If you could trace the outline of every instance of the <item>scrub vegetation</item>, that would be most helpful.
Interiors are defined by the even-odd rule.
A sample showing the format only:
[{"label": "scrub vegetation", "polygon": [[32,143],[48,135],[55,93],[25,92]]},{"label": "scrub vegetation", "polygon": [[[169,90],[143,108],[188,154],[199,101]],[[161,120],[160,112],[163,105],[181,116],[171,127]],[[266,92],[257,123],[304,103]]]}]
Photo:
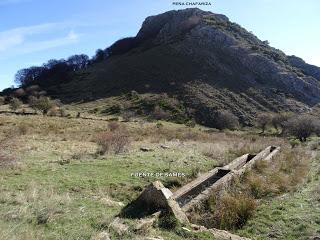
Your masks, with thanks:
[{"label": "scrub vegetation", "polygon": [[[191,213],[190,218],[193,223],[200,223],[206,226],[230,230],[240,235],[251,237],[264,237],[272,232],[270,226],[275,221],[265,217],[274,212],[281,212],[282,225],[294,236],[300,235],[311,236],[315,235],[319,221],[316,208],[312,212],[311,207],[318,203],[317,194],[318,169],[317,160],[318,139],[314,135],[305,142],[299,143],[292,149],[289,137],[280,136],[270,124],[262,135],[258,129],[222,130],[207,128],[197,125],[179,124],[134,117],[128,121],[122,119],[121,115],[91,114],[87,104],[76,106],[71,105],[63,106],[66,111],[65,115],[49,116],[39,112],[35,115],[17,115],[23,107],[25,114],[35,112],[29,105],[23,105],[14,112],[0,115],[0,161],[0,176],[1,180],[0,195],[0,239],[93,239],[105,231],[115,239],[140,239],[143,234],[151,237],[161,236],[166,239],[211,239],[209,232],[197,233],[188,233],[170,217],[161,219],[160,228],[157,224],[146,227],[142,233],[134,228],[138,220],[122,220],[125,227],[122,232],[115,225],[114,220],[122,207],[131,201],[150,183],[156,180],[160,180],[173,191],[203,173],[215,167],[223,166],[235,158],[249,152],[256,153],[270,145],[282,146],[281,154],[275,158],[271,164],[260,162],[242,178],[235,181],[231,188],[218,198],[214,195],[201,207],[208,210],[204,215],[201,210]],[[302,201],[307,201],[301,211],[310,214],[310,219],[298,230],[289,228],[299,216],[300,207],[295,207]],[[184,173],[185,177],[137,177],[136,173],[153,173]],[[279,238],[285,238],[280,227],[274,230]],[[0,106],[3,111],[10,111],[10,104]],[[284,208],[281,199],[288,199]]]}]

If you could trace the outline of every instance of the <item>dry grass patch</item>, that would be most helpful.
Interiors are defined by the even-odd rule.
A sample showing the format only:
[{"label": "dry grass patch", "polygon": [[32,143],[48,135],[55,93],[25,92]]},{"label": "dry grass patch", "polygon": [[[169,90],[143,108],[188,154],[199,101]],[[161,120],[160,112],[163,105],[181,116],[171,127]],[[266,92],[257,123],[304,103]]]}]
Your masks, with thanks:
[{"label": "dry grass patch", "polygon": [[[257,162],[251,171],[246,172],[242,177],[234,179],[230,187],[222,192],[216,193],[212,193],[211,197],[205,203],[194,208],[189,214],[192,222],[199,223],[208,227],[212,227],[231,230],[239,229],[253,216],[258,200],[262,200],[277,196],[284,193],[297,190],[300,185],[306,181],[311,164],[311,155],[303,149],[299,148],[292,150],[288,148],[284,147],[279,154],[274,157],[271,162],[261,161]],[[246,152],[242,151],[241,154]]]},{"label": "dry grass patch", "polygon": [[12,156],[3,154],[4,153],[0,153],[0,168],[13,167],[17,166],[18,162],[17,159]]},{"label": "dry grass patch", "polygon": [[68,194],[63,195],[59,194],[53,189],[41,189],[41,186],[37,186],[35,183],[31,183],[27,190],[25,191],[18,192],[14,194],[12,193],[2,192],[0,200],[2,204],[15,206],[10,210],[3,213],[2,217],[4,221],[10,222],[18,220],[23,221],[32,222],[39,225],[54,221],[54,220],[67,211],[67,207],[71,200]]},{"label": "dry grass patch", "polygon": [[13,168],[18,166],[19,162],[17,158],[14,154],[18,146],[18,142],[14,137],[8,138],[6,137],[0,140],[0,168],[4,168],[8,167]]},{"label": "dry grass patch", "polygon": [[309,170],[310,166],[310,162],[311,156],[305,151],[301,149],[287,150],[283,149],[282,152],[273,159],[271,163],[269,163],[262,161],[256,164],[252,171],[248,173],[244,177],[241,181],[241,184],[245,187],[241,187],[249,190],[251,195],[256,198],[260,198],[268,196],[272,196],[286,192],[295,190],[305,180]]},{"label": "dry grass patch", "polygon": [[214,213],[213,217],[215,226],[221,229],[226,229],[228,230],[241,228],[253,215],[256,208],[257,204],[254,198],[249,195],[244,194],[240,193],[232,194],[229,193],[222,196],[214,207]]}]

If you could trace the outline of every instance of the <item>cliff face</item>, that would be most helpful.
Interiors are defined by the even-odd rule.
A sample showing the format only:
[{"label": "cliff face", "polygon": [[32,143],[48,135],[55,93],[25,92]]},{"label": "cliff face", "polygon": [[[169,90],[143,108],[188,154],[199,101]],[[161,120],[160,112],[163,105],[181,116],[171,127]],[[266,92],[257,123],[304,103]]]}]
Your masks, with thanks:
[{"label": "cliff face", "polygon": [[315,78],[320,81],[320,68],[316,66],[308,64],[302,59],[298,57],[294,56],[289,56],[288,58],[289,64],[296,68],[300,69],[304,74],[309,75]]},{"label": "cliff face", "polygon": [[237,24],[230,22],[226,16],[196,9],[177,10],[150,17],[146,19],[136,37],[123,40],[116,43],[107,50],[110,57],[104,62],[90,67],[84,76],[76,77],[72,84],[78,87],[72,91],[66,91],[67,85],[60,88],[59,94],[64,96],[73,95],[73,98],[83,98],[84,93],[90,92],[92,98],[98,98],[134,90],[141,92],[166,92],[182,100],[187,107],[196,109],[195,116],[202,123],[209,125],[216,111],[220,109],[226,109],[237,115],[242,122],[249,124],[256,113],[260,111],[306,111],[312,106],[320,102],[320,68],[309,65],[299,58],[287,56],[282,52],[269,46],[267,42],[262,41]]}]

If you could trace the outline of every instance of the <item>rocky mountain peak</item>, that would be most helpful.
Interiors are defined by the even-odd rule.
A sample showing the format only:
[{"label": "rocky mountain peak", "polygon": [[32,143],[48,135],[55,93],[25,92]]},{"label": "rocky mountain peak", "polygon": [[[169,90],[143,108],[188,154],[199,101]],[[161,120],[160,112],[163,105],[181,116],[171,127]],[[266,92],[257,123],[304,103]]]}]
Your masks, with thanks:
[{"label": "rocky mountain peak", "polygon": [[167,40],[173,38],[182,34],[189,31],[189,30],[202,23],[205,16],[209,16],[217,21],[222,22],[226,22],[230,20],[225,16],[220,14],[216,14],[198,9],[199,8],[189,8],[182,10],[175,10],[164,13],[159,15],[153,16],[148,17],[144,22],[136,38],[141,40],[145,40],[157,37],[163,40]]},{"label": "rocky mountain peak", "polygon": [[[218,112],[225,109],[237,116],[243,124],[247,125],[251,124],[257,112],[272,112],[289,111],[296,112],[307,111],[313,106],[320,102],[320,68],[306,64],[303,60],[296,57],[290,57],[280,50],[270,46],[268,41],[263,41],[236,23],[231,22],[226,16],[192,8],[183,10],[171,11],[146,18],[137,36],[121,39],[106,49],[108,57],[105,61],[89,66],[86,71],[86,75],[74,76],[74,80],[67,83],[68,87],[63,88],[56,86],[44,90],[58,94],[67,100],[82,101],[91,92],[90,99],[117,95],[130,92],[133,90],[142,94],[147,93],[164,93],[182,102],[184,107],[190,110],[198,123],[214,127],[214,122]],[[71,93],[64,89],[74,89]]]}]

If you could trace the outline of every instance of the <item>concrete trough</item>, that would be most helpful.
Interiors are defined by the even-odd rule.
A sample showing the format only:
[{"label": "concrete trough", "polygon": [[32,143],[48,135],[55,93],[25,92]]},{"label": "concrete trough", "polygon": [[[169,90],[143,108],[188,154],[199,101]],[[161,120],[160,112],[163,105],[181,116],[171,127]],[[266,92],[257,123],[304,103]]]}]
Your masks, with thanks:
[{"label": "concrete trough", "polygon": [[233,178],[237,176],[241,176],[246,170],[251,169],[255,162],[263,159],[268,160],[272,159],[275,154],[279,152],[280,148],[278,147],[269,146],[265,149],[256,155],[250,154],[246,154],[242,156],[237,158],[223,168],[216,168],[207,173],[202,175],[196,179],[177,190],[173,195],[172,198],[176,200],[179,205],[184,211],[188,211],[191,207],[209,198],[210,194],[214,191],[219,191],[229,186]]},{"label": "concrete trough", "polygon": [[235,177],[241,176],[246,170],[251,169],[255,162],[262,160],[270,161],[280,150],[280,147],[270,146],[257,154],[246,154],[237,158],[227,165],[222,168],[215,168],[208,172],[200,176],[191,182],[185,185],[173,193],[164,187],[161,182],[155,182],[149,185],[140,195],[137,199],[126,206],[122,211],[120,215],[132,218],[138,218],[152,214],[158,211],[168,211],[172,213],[182,222],[187,222],[188,220],[184,212],[186,212],[203,201],[209,198],[213,192],[217,192],[218,195],[221,190],[228,188]]}]

